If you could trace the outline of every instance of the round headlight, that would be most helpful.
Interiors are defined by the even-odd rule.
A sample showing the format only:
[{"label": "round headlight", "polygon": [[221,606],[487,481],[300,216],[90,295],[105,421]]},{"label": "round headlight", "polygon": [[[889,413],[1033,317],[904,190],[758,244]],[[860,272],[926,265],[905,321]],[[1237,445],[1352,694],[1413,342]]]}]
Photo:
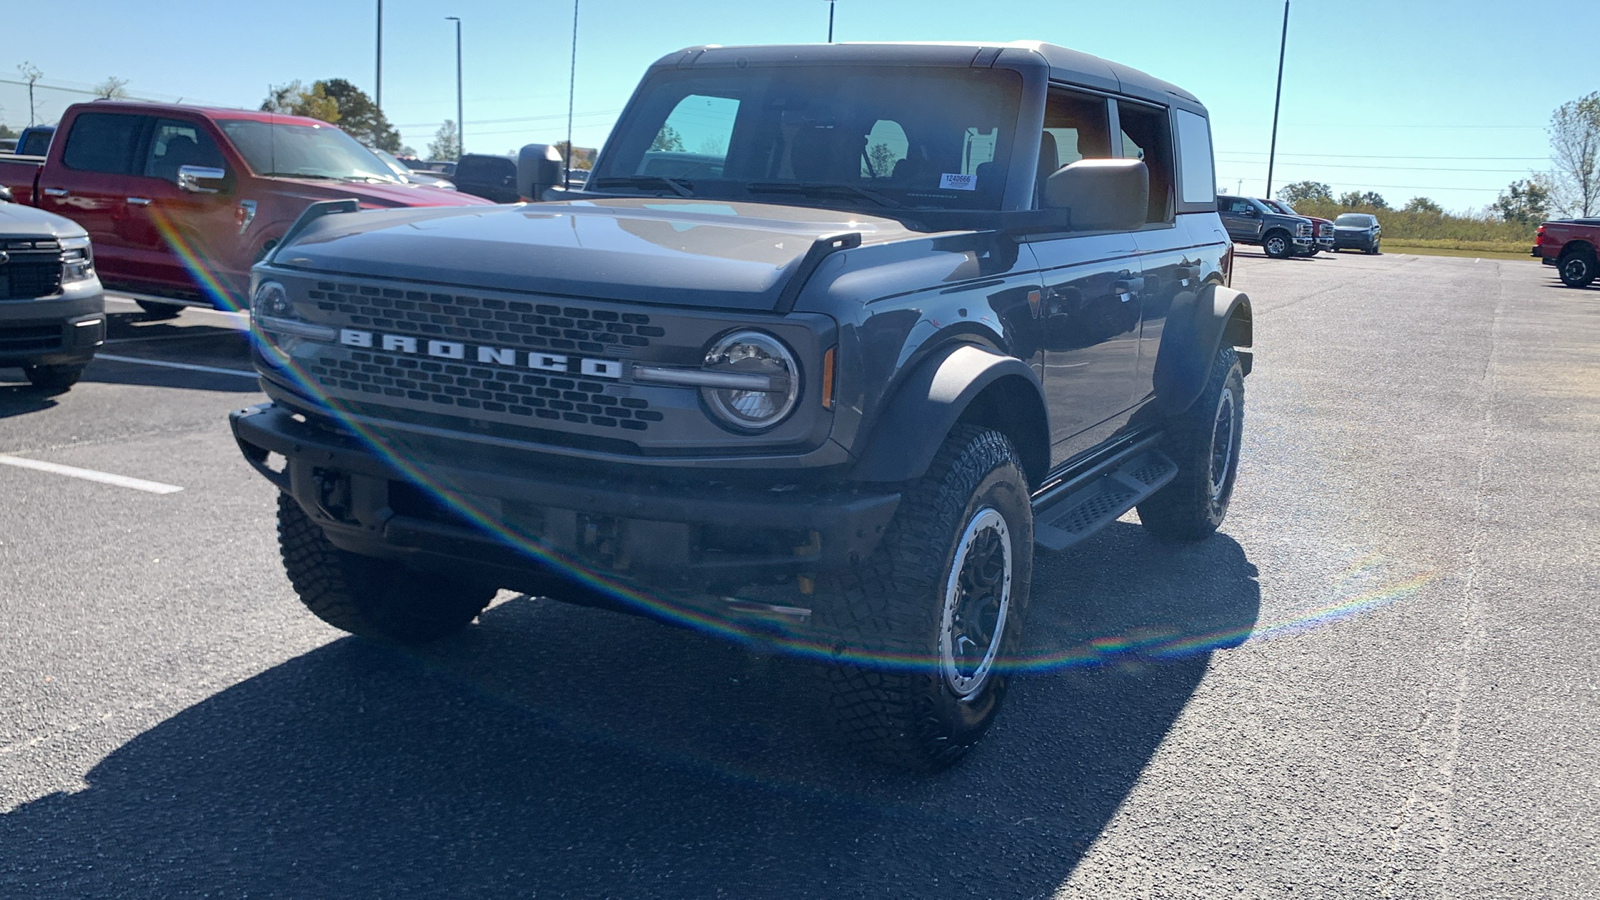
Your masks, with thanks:
[{"label": "round headlight", "polygon": [[274,281],[267,281],[260,284],[252,298],[251,311],[257,317],[268,317],[284,319],[292,319],[297,316],[287,290],[282,284]]},{"label": "round headlight", "polygon": [[708,406],[721,420],[738,429],[749,431],[765,430],[781,422],[795,407],[799,393],[799,371],[791,352],[777,339],[761,332],[741,331],[726,336],[717,342],[705,357],[705,369],[709,372],[731,376],[729,386],[709,386],[702,388],[702,394]]}]

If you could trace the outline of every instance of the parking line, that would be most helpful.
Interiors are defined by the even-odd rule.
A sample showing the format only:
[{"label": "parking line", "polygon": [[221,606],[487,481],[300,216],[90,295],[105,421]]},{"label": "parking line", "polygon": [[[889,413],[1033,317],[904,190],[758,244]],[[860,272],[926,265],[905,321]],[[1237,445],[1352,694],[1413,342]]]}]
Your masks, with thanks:
[{"label": "parking line", "polygon": [[227,375],[249,378],[253,380],[258,377],[255,372],[214,367],[193,364],[135,358],[101,353],[97,353],[94,359],[184,370]]},{"label": "parking line", "polygon": [[183,491],[181,487],[124,476],[4,454],[0,454],[0,464],[35,470],[158,494],[167,494]]}]

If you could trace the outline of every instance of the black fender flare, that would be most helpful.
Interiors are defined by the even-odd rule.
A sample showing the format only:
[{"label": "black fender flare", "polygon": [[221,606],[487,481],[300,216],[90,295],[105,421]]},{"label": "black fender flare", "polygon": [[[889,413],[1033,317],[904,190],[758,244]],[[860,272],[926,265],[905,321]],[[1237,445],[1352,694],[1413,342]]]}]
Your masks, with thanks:
[{"label": "black fender flare", "polygon": [[[1152,377],[1157,409],[1168,416],[1183,412],[1199,397],[1217,352],[1224,345],[1247,349],[1253,345],[1251,301],[1245,293],[1210,283],[1195,291],[1181,293],[1174,300],[1165,322]],[[1253,359],[1248,351],[1241,351],[1241,366],[1248,375]]]},{"label": "black fender flare", "polygon": [[[1049,438],[1043,387],[1036,372],[1024,361],[973,343],[958,343],[935,351],[915,367],[884,402],[851,477],[866,482],[905,482],[925,475],[944,439],[986,390],[999,387],[1001,405],[986,410],[986,423],[1011,432],[1031,482],[1037,482],[1048,468]],[[998,385],[1005,379],[1021,379],[1007,386]]]}]

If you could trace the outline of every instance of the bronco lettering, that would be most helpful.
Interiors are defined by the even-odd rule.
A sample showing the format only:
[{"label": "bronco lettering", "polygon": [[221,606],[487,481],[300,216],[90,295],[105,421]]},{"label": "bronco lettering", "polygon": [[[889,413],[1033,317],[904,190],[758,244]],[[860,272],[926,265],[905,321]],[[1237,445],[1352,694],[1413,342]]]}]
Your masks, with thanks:
[{"label": "bronco lettering", "polygon": [[477,363],[510,367],[519,366],[519,360],[528,368],[541,371],[610,379],[621,379],[623,370],[621,361],[570,357],[566,355],[532,351],[520,352],[514,348],[478,346],[469,354],[467,345],[456,342],[429,340],[420,346],[417,338],[345,328],[339,331],[339,343],[345,346],[364,349],[379,347],[386,351],[454,360],[476,359]]}]

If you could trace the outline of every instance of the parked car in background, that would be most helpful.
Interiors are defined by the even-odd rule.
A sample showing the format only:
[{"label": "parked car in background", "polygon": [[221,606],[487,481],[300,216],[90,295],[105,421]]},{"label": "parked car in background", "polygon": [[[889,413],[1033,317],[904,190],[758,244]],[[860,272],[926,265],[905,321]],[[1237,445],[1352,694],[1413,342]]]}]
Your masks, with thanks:
[{"label": "parked car in background", "polygon": [[0,154],[10,154],[14,152],[17,142],[17,138],[0,138]]},{"label": "parked car in background", "polygon": [[1334,224],[1332,220],[1298,213],[1287,204],[1281,201],[1262,197],[1262,202],[1275,211],[1285,215],[1298,216],[1310,220],[1314,225],[1314,245],[1310,250],[1303,253],[1303,255],[1313,256],[1322,251],[1332,252],[1334,248]]},{"label": "parked car in background", "polygon": [[519,201],[516,179],[517,167],[516,157],[510,156],[480,154],[463,154],[457,162],[451,179],[458,191],[484,198],[497,203],[514,203]]},{"label": "parked car in background", "polygon": [[424,160],[401,158],[400,161],[410,169],[416,172],[436,174],[447,178],[454,174],[456,163],[452,161]]},{"label": "parked car in background", "polygon": [[1594,282],[1600,274],[1600,257],[1596,254],[1600,245],[1600,217],[1548,221],[1537,227],[1532,255],[1540,258],[1544,264],[1556,266],[1562,282],[1570,287],[1585,287]]},{"label": "parked car in background", "polygon": [[106,335],[102,287],[96,275],[90,239],[84,228],[66,218],[13,203],[8,192],[0,188],[0,367],[20,367],[33,385],[51,391],[66,390],[76,383]]},{"label": "parked car in background", "polygon": [[277,243],[305,208],[316,201],[353,198],[366,208],[470,205],[483,202],[453,191],[397,183],[387,166],[366,148],[332,125],[313,119],[262,112],[134,102],[97,101],[69,106],[44,158],[0,157],[0,183],[11,187],[17,202],[70,218],[84,227],[94,242],[97,270],[107,289],[131,295],[152,315],[174,315],[186,304],[235,309],[244,307],[251,265]]},{"label": "parked car in background", "polygon": [[372,148],[372,152],[386,165],[396,178],[404,183],[425,185],[445,190],[456,190],[455,185],[447,179],[427,173],[415,171],[393,155],[381,149]]},{"label": "parked car in background", "polygon": [[47,152],[53,136],[56,130],[56,126],[30,126],[23,129],[17,139],[16,144],[12,151],[15,155],[43,157]]},{"label": "parked car in background", "polygon": [[1259,245],[1269,257],[1279,259],[1297,255],[1310,255],[1315,249],[1314,227],[1312,221],[1304,217],[1279,213],[1256,198],[1230,196],[1217,197],[1217,211],[1231,238],[1238,243]]},{"label": "parked car in background", "polygon": [[1375,254],[1379,252],[1381,237],[1381,226],[1374,215],[1362,213],[1342,213],[1334,220],[1335,234],[1335,242],[1334,249],[1358,249],[1369,254]]}]

